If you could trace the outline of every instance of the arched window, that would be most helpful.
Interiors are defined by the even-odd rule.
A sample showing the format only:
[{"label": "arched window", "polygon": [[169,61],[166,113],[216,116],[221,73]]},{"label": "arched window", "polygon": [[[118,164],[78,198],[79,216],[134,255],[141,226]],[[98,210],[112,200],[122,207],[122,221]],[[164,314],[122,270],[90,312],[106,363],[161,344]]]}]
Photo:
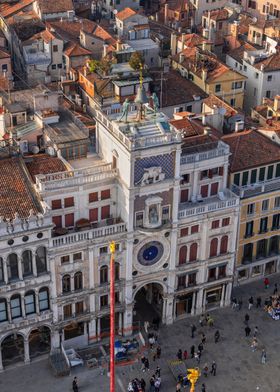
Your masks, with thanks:
[{"label": "arched window", "polygon": [[18,271],[18,258],[17,254],[13,253],[8,256],[7,260],[8,278],[11,280],[17,279],[19,278]]},{"label": "arched window", "polygon": [[44,287],[39,290],[39,310],[42,311],[49,309],[49,291],[47,287]]},{"label": "arched window", "polygon": [[37,272],[38,274],[43,273],[47,271],[46,253],[46,248],[42,246],[43,247],[39,247],[36,251],[36,262]]},{"label": "arched window", "polygon": [[74,278],[74,290],[81,290],[83,287],[83,281],[82,272],[78,271],[80,272],[75,273]]},{"label": "arched window", "polygon": [[25,309],[26,315],[32,314],[36,312],[35,298],[35,294],[34,291],[30,291],[25,294],[24,302],[25,300]]},{"label": "arched window", "polygon": [[215,238],[211,240],[210,247],[210,257],[212,257],[217,256],[218,244],[218,240],[219,239]]},{"label": "arched window", "polygon": [[220,250],[220,254],[224,254],[228,252],[228,235],[227,237],[226,235],[222,237],[221,241]]},{"label": "arched window", "polygon": [[100,282],[101,284],[106,283],[108,283],[108,267],[106,266],[102,266],[100,269]]},{"label": "arched window", "polygon": [[0,283],[4,282],[4,271],[3,260],[0,256]]},{"label": "arched window", "polygon": [[198,247],[197,243],[193,243],[190,247],[190,252],[189,261],[192,262],[197,260],[197,253]]},{"label": "arched window", "polygon": [[187,246],[182,246],[179,251],[179,265],[186,263],[187,259]]},{"label": "arched window", "polygon": [[15,294],[17,295],[12,296],[10,301],[11,311],[11,315],[12,319],[14,319],[22,316],[21,302],[21,298],[19,294]]},{"label": "arched window", "polygon": [[115,263],[115,279],[117,282],[120,278],[120,264],[116,262]]},{"label": "arched window", "polygon": [[32,252],[29,250],[25,250],[22,255],[22,266],[23,276],[27,276],[32,274]]},{"label": "arched window", "polygon": [[7,321],[8,320],[7,311],[7,303],[6,299],[2,298],[0,298],[0,323],[3,322]]},{"label": "arched window", "polygon": [[62,289],[63,293],[66,293],[71,291],[71,280],[70,275],[64,275],[62,279]]}]

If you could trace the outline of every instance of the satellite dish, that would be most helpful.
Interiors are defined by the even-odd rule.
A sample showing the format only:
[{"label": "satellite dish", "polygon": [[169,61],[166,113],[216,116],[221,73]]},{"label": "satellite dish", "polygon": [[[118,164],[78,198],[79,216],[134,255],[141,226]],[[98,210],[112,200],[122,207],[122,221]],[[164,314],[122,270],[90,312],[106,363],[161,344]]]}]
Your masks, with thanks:
[{"label": "satellite dish", "polygon": [[115,10],[114,8],[113,13],[115,16],[118,12],[118,10],[116,9]]},{"label": "satellite dish", "polygon": [[33,146],[31,150],[33,154],[38,154],[39,152],[39,147],[37,146]]}]

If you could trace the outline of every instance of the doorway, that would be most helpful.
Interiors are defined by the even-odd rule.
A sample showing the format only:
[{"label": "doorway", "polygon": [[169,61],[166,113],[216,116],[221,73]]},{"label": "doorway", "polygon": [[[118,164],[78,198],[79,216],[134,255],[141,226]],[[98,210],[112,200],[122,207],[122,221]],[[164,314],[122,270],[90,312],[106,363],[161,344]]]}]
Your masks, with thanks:
[{"label": "doorway", "polygon": [[134,302],[133,317],[133,322],[143,322],[147,321],[153,324],[156,324],[162,320],[163,298],[163,289],[161,285],[157,283],[151,283],[146,285],[139,289],[135,296]]}]

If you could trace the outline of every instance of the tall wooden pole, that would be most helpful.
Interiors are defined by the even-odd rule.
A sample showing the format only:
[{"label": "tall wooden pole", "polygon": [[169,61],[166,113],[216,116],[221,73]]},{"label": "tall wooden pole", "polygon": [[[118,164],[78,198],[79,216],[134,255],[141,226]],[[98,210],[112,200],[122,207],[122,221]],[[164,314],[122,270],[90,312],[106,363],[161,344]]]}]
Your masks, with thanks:
[{"label": "tall wooden pole", "polygon": [[115,247],[115,242],[112,241],[110,244],[110,251],[111,255],[110,266],[110,392],[115,392],[115,265],[114,261]]}]

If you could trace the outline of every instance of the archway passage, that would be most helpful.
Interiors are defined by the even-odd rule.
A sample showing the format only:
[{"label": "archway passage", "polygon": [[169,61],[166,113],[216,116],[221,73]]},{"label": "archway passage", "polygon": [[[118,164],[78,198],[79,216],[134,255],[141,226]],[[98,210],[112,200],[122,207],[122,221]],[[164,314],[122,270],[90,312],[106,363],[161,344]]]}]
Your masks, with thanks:
[{"label": "archway passage", "polygon": [[163,289],[161,285],[157,283],[151,283],[144,286],[136,293],[134,301],[133,318],[133,322],[143,322],[147,321],[153,324],[158,324],[162,320],[163,298]]},{"label": "archway passage", "polygon": [[50,329],[46,326],[44,326],[37,329],[33,330],[32,330],[29,336],[29,347],[30,357],[31,359],[49,352],[51,347],[51,336]]},{"label": "archway passage", "polygon": [[15,362],[24,361],[24,340],[22,336],[20,335],[15,334],[11,334],[4,339],[1,345],[2,355],[2,359],[3,365],[4,367],[15,363]]}]

